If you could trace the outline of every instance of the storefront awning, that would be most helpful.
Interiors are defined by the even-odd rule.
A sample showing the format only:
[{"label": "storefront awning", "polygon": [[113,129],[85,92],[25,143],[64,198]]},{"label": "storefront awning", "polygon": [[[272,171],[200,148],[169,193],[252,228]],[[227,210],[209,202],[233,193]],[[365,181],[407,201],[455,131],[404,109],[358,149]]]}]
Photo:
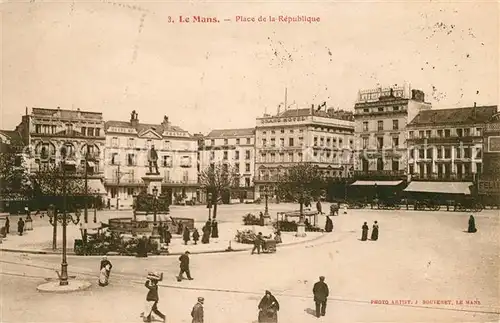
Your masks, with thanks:
[{"label": "storefront awning", "polygon": [[92,179],[88,180],[88,185],[89,193],[98,194],[106,194],[106,190],[104,186],[100,180],[98,179]]},{"label": "storefront awning", "polygon": [[470,187],[474,183],[470,182],[436,182],[416,181],[412,181],[404,191],[409,192],[439,193],[448,194],[462,194],[469,195],[471,194]]},{"label": "storefront awning", "polygon": [[394,181],[375,181],[357,180],[359,181],[355,181],[351,186],[376,186],[374,185],[381,186],[396,186],[402,183],[403,182],[402,180]]}]

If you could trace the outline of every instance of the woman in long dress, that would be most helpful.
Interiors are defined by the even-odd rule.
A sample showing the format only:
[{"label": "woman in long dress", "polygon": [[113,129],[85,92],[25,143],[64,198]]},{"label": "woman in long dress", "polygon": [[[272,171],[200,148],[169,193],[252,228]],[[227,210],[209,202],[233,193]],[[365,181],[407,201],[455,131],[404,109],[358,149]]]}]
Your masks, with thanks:
[{"label": "woman in long dress", "polygon": [[259,323],[278,323],[278,318],[277,313],[279,310],[279,304],[276,298],[272,295],[270,291],[266,290],[264,297],[261,300],[258,306],[259,311],[258,320]]},{"label": "woman in long dress", "polygon": [[326,216],[325,232],[332,232],[333,228],[333,223],[329,216]]},{"label": "woman in long dress", "polygon": [[475,224],[475,217],[474,219],[473,215],[470,215],[469,221],[468,224],[468,233],[473,233],[477,232],[477,230]]},{"label": "woman in long dress", "polygon": [[103,287],[108,285],[109,283],[109,277],[110,269],[110,264],[108,264],[101,268],[99,278],[99,286]]},{"label": "woman in long dress", "polygon": [[368,227],[367,222],[364,222],[363,226],[362,227],[362,236],[361,241],[365,241],[367,240],[368,232],[369,228]]},{"label": "woman in long dress", "polygon": [[378,240],[379,228],[377,221],[374,221],[373,227],[372,229],[371,240],[374,241]]}]

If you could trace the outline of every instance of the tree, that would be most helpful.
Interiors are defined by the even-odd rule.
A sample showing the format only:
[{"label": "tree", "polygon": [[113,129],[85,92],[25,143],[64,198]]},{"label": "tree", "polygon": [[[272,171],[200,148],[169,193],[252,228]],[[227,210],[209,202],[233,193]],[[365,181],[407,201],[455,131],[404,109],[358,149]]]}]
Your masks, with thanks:
[{"label": "tree", "polygon": [[24,199],[30,194],[30,181],[29,176],[23,161],[22,155],[16,149],[9,145],[2,145],[0,152],[0,196],[3,199],[17,200]]},{"label": "tree", "polygon": [[213,216],[214,220],[216,218],[217,210],[217,206],[218,202],[222,200],[222,195],[236,185],[235,184],[239,179],[239,175],[236,169],[230,165],[221,163],[213,164],[201,172],[199,178],[200,183],[202,188],[206,190],[208,194],[211,194],[211,200],[207,202],[214,206]]},{"label": "tree", "polygon": [[300,222],[303,218],[303,208],[304,204],[308,204],[317,199],[322,195],[326,182],[324,176],[317,166],[306,163],[300,163],[287,169],[286,173],[279,177],[277,185],[278,194],[286,199],[290,199],[300,204]]}]

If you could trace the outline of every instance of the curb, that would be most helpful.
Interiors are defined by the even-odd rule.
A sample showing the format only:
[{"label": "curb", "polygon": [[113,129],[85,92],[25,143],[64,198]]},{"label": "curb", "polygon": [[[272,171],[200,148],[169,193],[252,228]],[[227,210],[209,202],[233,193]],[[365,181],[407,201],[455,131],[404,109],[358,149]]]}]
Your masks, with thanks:
[{"label": "curb", "polygon": [[[63,252],[57,252],[49,250],[38,250],[26,249],[4,248],[0,248],[0,252],[21,253],[31,254],[52,255],[61,255]],[[253,247],[248,247],[244,248],[233,249],[230,251],[226,249],[211,250],[203,251],[195,251],[189,253],[193,255],[200,254],[207,254],[230,253],[247,251],[251,251]],[[323,234],[316,237],[312,239],[304,241],[298,241],[287,244],[281,245],[277,244],[277,249],[297,245],[304,244],[318,240],[326,235],[324,232]],[[172,253],[165,254],[159,255],[148,255],[148,257],[181,256],[185,252],[174,252]],[[67,252],[67,255],[76,256],[75,252]],[[102,257],[102,255],[93,255],[91,256],[81,256],[84,257]],[[121,257],[128,257],[126,256],[118,256]],[[127,256],[130,257],[136,257],[134,256]]]}]

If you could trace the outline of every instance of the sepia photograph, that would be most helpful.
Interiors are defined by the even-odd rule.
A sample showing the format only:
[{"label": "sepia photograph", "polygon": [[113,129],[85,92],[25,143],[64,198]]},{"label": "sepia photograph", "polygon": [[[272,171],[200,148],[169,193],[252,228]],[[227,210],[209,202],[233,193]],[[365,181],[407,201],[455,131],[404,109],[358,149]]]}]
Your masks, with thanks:
[{"label": "sepia photograph", "polygon": [[500,321],[500,120],[499,101],[500,3],[496,0],[469,1],[455,0],[272,0],[155,0],[0,0],[0,323],[111,323],[157,322],[180,323],[368,323],[395,322],[484,323]]}]

